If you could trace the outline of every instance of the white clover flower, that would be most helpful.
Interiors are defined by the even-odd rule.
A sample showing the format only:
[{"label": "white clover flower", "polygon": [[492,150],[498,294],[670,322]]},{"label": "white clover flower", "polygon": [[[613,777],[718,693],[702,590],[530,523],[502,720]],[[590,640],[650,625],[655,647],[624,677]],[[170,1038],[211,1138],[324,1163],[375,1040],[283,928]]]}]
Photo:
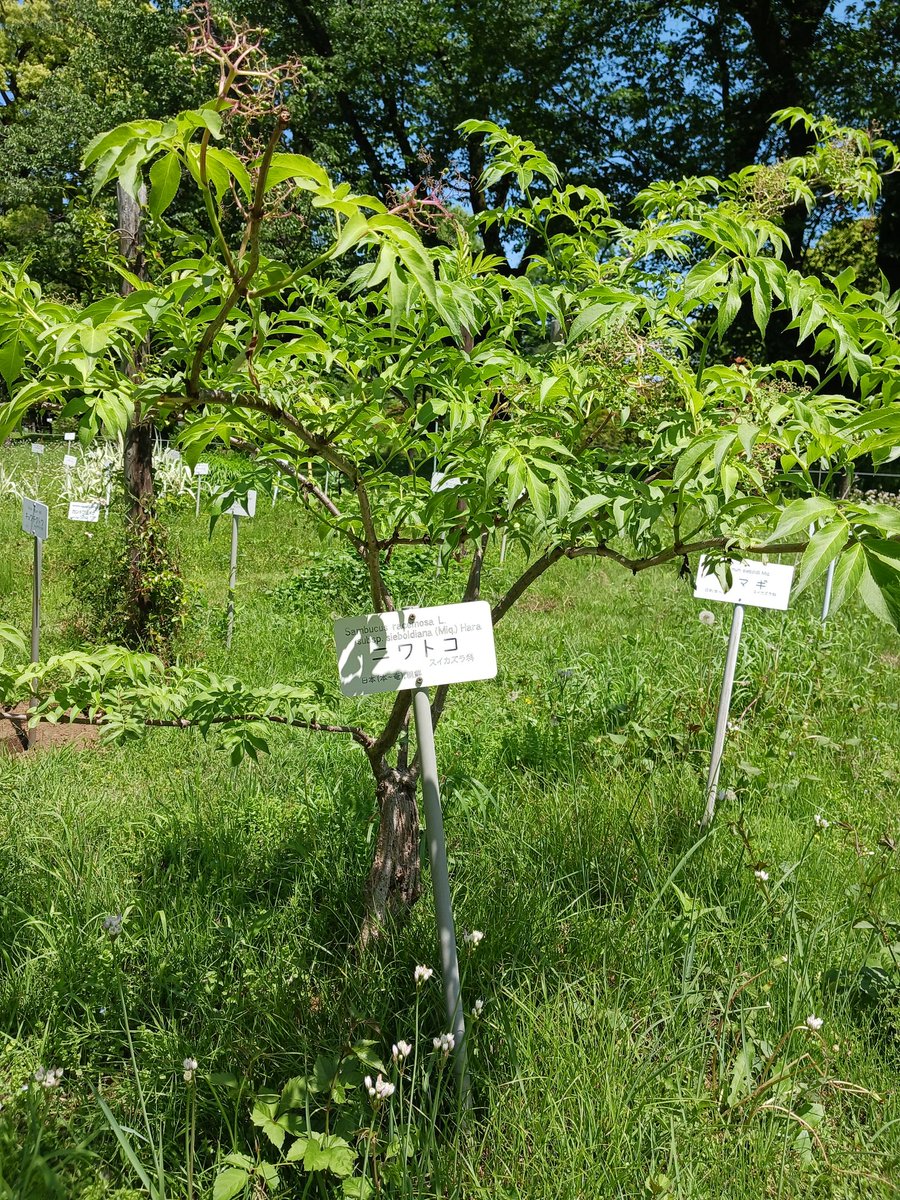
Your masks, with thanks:
[{"label": "white clover flower", "polygon": [[395,1063],[402,1063],[412,1052],[412,1044],[404,1040],[400,1040],[392,1046],[392,1058]]},{"label": "white clover flower", "polygon": [[61,1081],[64,1072],[63,1068],[54,1068],[46,1069],[41,1065],[34,1073],[34,1080],[45,1088],[50,1089],[57,1087]]},{"label": "white clover flower", "polygon": [[422,965],[416,965],[414,972],[414,977],[417,988],[429,980],[430,980],[434,973],[432,968]]},{"label": "white clover flower", "polygon": [[472,1017],[476,1019],[481,1017],[485,1004],[484,1000],[479,998],[474,1003]]},{"label": "white clover flower", "polygon": [[754,876],[758,881],[762,882],[766,882],[769,880],[769,876],[768,872],[763,869],[755,869],[754,872]]},{"label": "white clover flower", "polygon": [[395,1090],[395,1086],[384,1079],[380,1072],[374,1082],[371,1076],[366,1076],[364,1080],[364,1085],[370,1097],[376,1104],[391,1097]]},{"label": "white clover flower", "polygon": [[700,623],[706,626],[711,626],[715,624],[716,620],[715,614],[708,610],[701,610],[698,616]]},{"label": "white clover flower", "polygon": [[196,1059],[192,1057],[186,1057],[183,1061],[184,1082],[191,1083],[198,1068],[198,1063]]},{"label": "white clover flower", "polygon": [[121,932],[123,923],[123,916],[119,914],[112,914],[104,918],[102,925],[103,930],[108,934],[110,940],[115,940]]},{"label": "white clover flower", "polygon": [[805,1018],[805,1024],[811,1031],[816,1032],[820,1030],[824,1023],[823,1018],[819,1017],[814,1014],[811,1014]]},{"label": "white clover flower", "polygon": [[451,1032],[441,1034],[441,1035],[433,1039],[433,1046],[435,1050],[441,1053],[446,1057],[455,1049],[455,1035]]},{"label": "white clover flower", "polygon": [[831,823],[820,814],[815,814],[814,819],[814,823],[817,828],[827,829]]},{"label": "white clover flower", "polygon": [[465,943],[473,948],[477,947],[483,939],[485,935],[484,932],[476,929],[474,930],[465,932],[463,939]]}]

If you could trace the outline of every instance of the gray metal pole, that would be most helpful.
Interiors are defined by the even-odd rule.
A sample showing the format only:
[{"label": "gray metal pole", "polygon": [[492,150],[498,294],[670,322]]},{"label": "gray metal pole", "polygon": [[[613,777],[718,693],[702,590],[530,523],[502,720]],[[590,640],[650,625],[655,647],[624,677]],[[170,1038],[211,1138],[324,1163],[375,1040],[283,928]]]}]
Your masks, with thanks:
[{"label": "gray metal pole", "polygon": [[[32,612],[31,650],[32,662],[38,662],[40,658],[40,619],[42,580],[42,556],[43,542],[41,538],[35,536],[34,543]],[[35,676],[32,681],[31,707],[35,707],[38,700],[38,680]],[[36,728],[30,728],[28,732],[28,747],[32,747],[36,733]]]},{"label": "gray metal pole", "polygon": [[821,617],[822,624],[827,620],[830,610],[835,569],[837,560],[833,559],[827,569]]},{"label": "gray metal pole", "polygon": [[226,648],[230,649],[232,642],[234,623],[235,595],[237,572],[238,532],[239,517],[233,513],[232,518],[231,551],[229,589],[228,603]]},{"label": "gray metal pole", "polygon": [[200,512],[202,477],[198,475],[197,478],[196,505],[195,503],[195,517],[199,518]]},{"label": "gray metal pole", "polygon": [[422,791],[437,924],[440,942],[443,986],[449,1029],[455,1036],[454,1067],[463,1103],[468,1107],[471,1102],[471,1089],[467,1065],[466,1028],[462,1005],[460,975],[451,899],[431,707],[427,689],[417,688],[412,695],[421,773]]},{"label": "gray metal pole", "polygon": [[740,604],[734,604],[731,625],[717,713],[713,745],[706,787],[706,804],[701,826],[704,829],[710,825],[714,815],[717,798],[720,768],[724,750],[726,734],[744,614],[744,607]]}]

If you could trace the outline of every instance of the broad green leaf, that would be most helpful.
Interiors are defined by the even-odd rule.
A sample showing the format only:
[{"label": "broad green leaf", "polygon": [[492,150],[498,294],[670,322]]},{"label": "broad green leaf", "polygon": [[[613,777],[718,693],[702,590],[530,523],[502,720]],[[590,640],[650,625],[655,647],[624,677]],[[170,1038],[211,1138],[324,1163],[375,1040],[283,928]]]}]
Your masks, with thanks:
[{"label": "broad green leaf", "polygon": [[848,548],[837,561],[833,578],[830,613],[835,613],[847,599],[855,593],[859,586],[865,566],[865,556],[862,546],[857,543]]},{"label": "broad green leaf", "polygon": [[571,525],[576,525],[585,518],[593,514],[600,508],[609,504],[611,498],[605,494],[595,494],[581,499],[572,509],[569,515],[569,521]]},{"label": "broad green leaf", "polygon": [[149,212],[158,220],[169,207],[177,192],[181,176],[181,165],[177,154],[173,151],[154,161],[150,169],[149,174],[151,189],[148,202]]},{"label": "broad green leaf", "polygon": [[782,541],[801,530],[807,530],[809,526],[819,520],[831,517],[836,510],[833,502],[826,498],[815,496],[794,501],[785,508],[772,535],[768,539],[769,544]]},{"label": "broad green leaf", "polygon": [[243,1192],[248,1181],[248,1173],[236,1167],[228,1167],[217,1176],[213,1185],[213,1200],[233,1200]]},{"label": "broad green leaf", "polygon": [[874,614],[900,631],[900,573],[895,565],[890,565],[881,557],[864,546],[865,566],[860,583],[860,593],[865,603]]},{"label": "broad green leaf", "polygon": [[741,304],[740,283],[737,275],[733,274],[725,291],[724,296],[720,304],[717,319],[717,332],[719,340],[722,340],[738,314]]},{"label": "broad green leaf", "polygon": [[844,519],[838,519],[825,525],[814,534],[802,556],[794,591],[798,594],[825,571],[830,563],[841,553],[849,537],[850,527]]}]

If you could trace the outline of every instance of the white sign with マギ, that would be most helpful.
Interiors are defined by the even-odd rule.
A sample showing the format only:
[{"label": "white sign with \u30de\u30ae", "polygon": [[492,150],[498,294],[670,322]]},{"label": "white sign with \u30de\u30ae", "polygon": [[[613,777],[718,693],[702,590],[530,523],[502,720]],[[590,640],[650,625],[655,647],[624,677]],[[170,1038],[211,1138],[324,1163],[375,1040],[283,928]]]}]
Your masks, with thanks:
[{"label": "white sign with \u30de\u30ae", "polygon": [[360,696],[493,678],[497,672],[497,667],[490,607],[484,600],[425,608],[409,608],[394,612],[342,618],[334,623],[341,691],[348,696]]},{"label": "white sign with \u30de\u30ae", "polygon": [[47,540],[49,528],[49,511],[48,506],[38,501],[34,501],[23,497],[22,502],[22,528],[25,533],[42,540]]},{"label": "white sign with \u30de\u30ae", "polygon": [[784,611],[788,609],[794,570],[794,566],[751,560],[736,561],[731,564],[732,586],[726,593],[714,572],[708,570],[705,557],[701,557],[698,568],[694,593],[695,598],[724,602]]},{"label": "white sign with \u30de\u30ae", "polygon": [[100,500],[94,500],[86,502],[70,502],[68,510],[68,519],[73,521],[94,523],[99,521],[100,511]]}]

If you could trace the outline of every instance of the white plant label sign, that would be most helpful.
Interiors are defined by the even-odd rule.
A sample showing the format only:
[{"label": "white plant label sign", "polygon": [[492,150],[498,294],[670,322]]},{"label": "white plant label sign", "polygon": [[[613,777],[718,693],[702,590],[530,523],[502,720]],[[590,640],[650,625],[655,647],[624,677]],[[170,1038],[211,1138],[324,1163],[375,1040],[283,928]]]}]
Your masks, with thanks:
[{"label": "white plant label sign", "polygon": [[229,508],[224,511],[228,514],[239,517],[254,517],[256,509],[257,491],[250,489],[247,494],[246,502],[235,501]]},{"label": "white plant label sign", "polygon": [[70,502],[68,510],[68,519],[73,521],[94,523],[99,521],[100,511],[100,500],[94,500],[86,502]]},{"label": "white plant label sign", "polygon": [[705,557],[701,557],[698,567],[694,594],[695,598],[784,611],[789,607],[790,592],[795,568],[787,564],[766,563],[750,560],[732,563],[732,586],[727,592],[723,590],[714,572],[708,571]]},{"label": "white plant label sign", "polygon": [[170,461],[176,462],[181,460],[181,452],[174,448],[170,448],[165,451],[164,457]]},{"label": "white plant label sign", "polygon": [[77,456],[66,454],[63,459],[63,464],[66,469],[71,469],[77,465]]},{"label": "white plant label sign", "polygon": [[334,626],[341,691],[352,697],[493,678],[498,673],[490,608],[485,600],[337,619]]},{"label": "white plant label sign", "polygon": [[73,432],[66,432],[63,436],[65,442],[74,442],[77,435]]},{"label": "white plant label sign", "polygon": [[209,474],[209,464],[204,462],[199,462],[195,464],[194,471],[194,476],[204,476]]},{"label": "white plant label sign", "polygon": [[432,476],[430,485],[432,493],[438,493],[443,491],[452,490],[462,485],[463,481],[457,477],[450,477],[446,473],[439,471],[435,471]]},{"label": "white plant label sign", "polygon": [[42,540],[47,540],[49,531],[49,511],[48,506],[40,502],[22,497],[22,528],[25,533]]},{"label": "white plant label sign", "polygon": [[45,451],[45,446],[41,443],[31,443],[31,452],[36,455],[43,455]]}]

